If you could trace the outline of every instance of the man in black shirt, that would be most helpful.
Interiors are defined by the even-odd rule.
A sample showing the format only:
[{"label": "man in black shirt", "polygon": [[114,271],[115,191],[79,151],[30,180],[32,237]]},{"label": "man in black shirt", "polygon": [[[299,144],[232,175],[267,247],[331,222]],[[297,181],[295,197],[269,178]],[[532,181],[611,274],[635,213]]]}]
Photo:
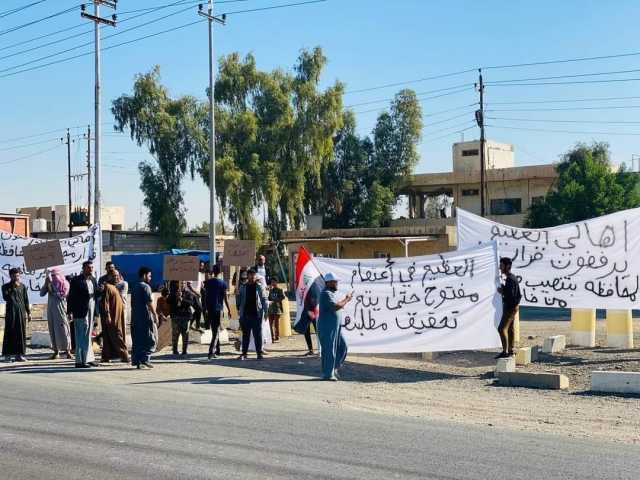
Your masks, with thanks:
[{"label": "man in black shirt", "polygon": [[513,355],[514,339],[514,324],[515,318],[521,298],[521,294],[518,279],[511,272],[512,260],[507,257],[500,258],[500,270],[505,278],[504,284],[499,287],[498,290],[502,297],[503,309],[502,317],[498,329],[502,345],[502,352],[495,358],[505,358]]}]

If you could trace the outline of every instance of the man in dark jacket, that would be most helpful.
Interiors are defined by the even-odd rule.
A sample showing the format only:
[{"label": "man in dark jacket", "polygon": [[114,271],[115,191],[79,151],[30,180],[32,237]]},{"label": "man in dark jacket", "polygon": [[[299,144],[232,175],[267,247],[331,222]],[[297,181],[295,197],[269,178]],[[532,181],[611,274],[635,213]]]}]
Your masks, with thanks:
[{"label": "man in dark jacket", "polygon": [[498,329],[502,345],[502,352],[495,358],[505,358],[513,355],[514,339],[514,323],[521,297],[518,279],[511,272],[512,260],[507,257],[500,258],[500,270],[505,279],[504,284],[499,287],[498,290],[502,297],[503,309],[502,317]]},{"label": "man in dark jacket", "polygon": [[98,284],[93,274],[93,265],[91,261],[85,261],[82,266],[82,273],[73,278],[70,283],[70,289],[67,301],[67,313],[73,317],[76,348],[76,368],[87,368],[91,366],[98,366],[95,359],[92,347],[91,334],[95,316],[96,299],[99,295],[99,289]]}]

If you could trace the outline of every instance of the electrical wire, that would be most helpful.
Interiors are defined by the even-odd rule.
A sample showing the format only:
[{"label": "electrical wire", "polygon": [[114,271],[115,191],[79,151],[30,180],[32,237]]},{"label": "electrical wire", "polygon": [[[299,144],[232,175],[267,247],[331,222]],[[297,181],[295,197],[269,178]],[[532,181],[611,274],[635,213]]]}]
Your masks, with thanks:
[{"label": "electrical wire", "polygon": [[432,126],[437,125],[448,122],[449,121],[467,116],[473,113],[473,111],[468,111],[461,114],[450,117],[446,119],[441,120],[427,124],[423,125],[423,128],[427,128]]},{"label": "electrical wire", "polygon": [[455,135],[469,130],[476,127],[475,125],[472,125],[466,128],[457,130],[446,134],[431,138],[429,137],[425,137],[424,136],[423,141],[427,141],[431,142],[435,141]]},{"label": "electrical wire", "polygon": [[547,119],[526,119],[520,118],[498,117],[489,117],[489,116],[485,118],[488,120],[513,121],[527,122],[556,123],[567,123],[590,124],[640,124],[640,121],[621,121],[599,120],[569,120]]},{"label": "electrical wire", "polygon": [[555,111],[572,111],[595,110],[616,110],[633,109],[640,108],[640,106],[632,105],[626,105],[622,106],[604,106],[582,107],[569,107],[547,108],[534,108],[512,109],[485,109],[485,112],[532,112]]},{"label": "electrical wire", "polygon": [[62,145],[61,144],[52,148],[36,152],[32,154],[17,158],[11,160],[5,161],[0,162],[0,165],[5,165],[13,163],[31,158],[59,149]]},{"label": "electrical wire", "polygon": [[[470,120],[465,122],[451,126],[428,132],[428,134],[440,133],[440,132],[453,129],[458,129],[462,127],[468,126],[470,127],[474,125],[469,126]],[[475,123],[475,121],[472,122]]]},{"label": "electrical wire", "polygon": [[601,101],[629,100],[634,99],[640,99],[640,96],[629,96],[625,97],[595,97],[591,98],[571,99],[557,99],[541,100],[519,101],[488,102],[485,102],[485,106],[496,105],[508,105],[531,104],[560,103],[582,102]]},{"label": "electrical wire", "polygon": [[312,4],[323,3],[328,0],[311,0],[309,1],[299,2],[265,7],[243,10],[227,12],[223,14],[228,16],[241,13],[250,13],[254,12],[271,10],[289,7],[299,6]]},{"label": "electrical wire", "polygon": [[29,143],[27,144],[22,144],[9,147],[4,147],[0,149],[0,152],[8,151],[18,149],[50,143],[54,141],[58,142],[60,141],[60,137],[56,138],[52,138],[47,140]]},{"label": "electrical wire", "polygon": [[573,81],[563,82],[539,82],[517,83],[500,83],[486,82],[485,86],[507,87],[520,86],[529,86],[552,85],[564,85],[587,84],[617,83],[624,82],[639,81],[640,78],[629,78],[625,79],[618,79],[596,80]]},{"label": "electrical wire", "polygon": [[[429,94],[432,93],[442,92],[457,89],[459,91],[446,93],[449,95],[455,93],[459,93],[463,91],[468,91],[468,87],[475,85],[471,83],[466,83],[468,84],[464,84],[451,87],[447,87],[423,92],[416,93],[416,96]],[[370,105],[372,104],[388,102],[393,100],[393,98],[386,98],[388,99],[383,99],[352,104],[345,107],[346,108],[351,108],[359,106]],[[418,98],[425,101],[428,98]],[[436,98],[435,96],[430,98]]]},{"label": "electrical wire", "polygon": [[22,7],[17,7],[6,11],[0,12],[0,19],[1,19],[16,13],[22,11],[37,5],[43,3],[48,0],[37,0],[39,1],[32,2],[26,5],[20,6]]},{"label": "electrical wire", "polygon": [[580,74],[558,75],[554,76],[534,77],[519,79],[502,80],[498,80],[487,82],[487,84],[496,84],[505,83],[520,82],[529,81],[550,80],[570,78],[578,78],[592,76],[610,75],[614,75],[630,73],[635,73],[640,72],[640,69],[629,69],[627,70],[623,70],[603,72],[585,73]]},{"label": "electrical wire", "polygon": [[603,135],[626,136],[640,136],[640,132],[636,133],[631,132],[627,133],[623,132],[613,132],[591,131],[583,131],[563,130],[543,129],[537,128],[517,127],[513,127],[501,125],[486,125],[487,128],[498,128],[515,130],[532,131],[552,133],[584,134],[587,135]]},{"label": "electrical wire", "polygon": [[0,37],[8,34],[22,29],[57,17],[73,11],[78,9],[82,4],[77,5],[66,9],[49,15],[29,22],[21,25],[16,26],[0,31]]},{"label": "electrical wire", "polygon": [[345,92],[345,95],[350,94],[366,92],[387,88],[395,87],[414,83],[418,83],[432,80],[439,79],[465,74],[471,72],[476,71],[476,69],[468,69],[465,70],[453,72],[416,79],[392,83],[382,85],[378,86],[352,90]]}]

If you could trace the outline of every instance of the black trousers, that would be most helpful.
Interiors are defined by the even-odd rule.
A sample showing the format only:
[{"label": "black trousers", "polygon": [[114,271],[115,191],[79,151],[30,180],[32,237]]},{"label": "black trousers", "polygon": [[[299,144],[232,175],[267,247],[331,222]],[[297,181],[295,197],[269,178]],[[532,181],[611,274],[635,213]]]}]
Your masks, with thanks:
[{"label": "black trousers", "polygon": [[210,325],[212,333],[212,337],[211,342],[209,348],[209,357],[213,354],[214,347],[215,349],[215,354],[218,355],[220,354],[220,350],[219,329],[221,322],[221,311],[213,311],[209,310],[209,315]]},{"label": "black trousers", "polygon": [[194,310],[193,317],[191,323],[192,324],[196,323],[195,324],[195,328],[197,329],[201,329],[202,305],[200,299],[196,299],[196,301],[192,304]]},{"label": "black trousers", "polygon": [[311,324],[313,324],[313,326],[316,332],[317,332],[317,327],[316,320],[312,319],[310,322],[308,327],[304,335],[307,346],[309,351],[313,351],[313,346],[311,334]]},{"label": "black trousers", "polygon": [[241,323],[242,335],[242,354],[246,355],[248,351],[250,339],[250,334],[253,333],[257,355],[262,355],[262,325],[261,319],[258,318],[257,314],[245,314]]}]

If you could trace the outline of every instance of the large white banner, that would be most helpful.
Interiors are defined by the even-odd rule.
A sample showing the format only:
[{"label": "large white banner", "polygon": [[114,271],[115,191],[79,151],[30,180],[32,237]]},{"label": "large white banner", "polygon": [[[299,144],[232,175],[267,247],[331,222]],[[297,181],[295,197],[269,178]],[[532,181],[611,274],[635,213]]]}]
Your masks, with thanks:
[{"label": "large white banner", "polygon": [[[0,231],[0,280],[3,284],[10,281],[9,272],[10,268],[19,268],[23,272],[22,281],[29,291],[29,300],[31,304],[46,304],[47,296],[40,297],[40,289],[45,279],[45,270],[27,271],[24,261],[23,247],[30,245],[47,241],[42,239],[28,238]],[[81,270],[82,263],[87,260],[92,260],[94,264],[95,275],[100,275],[101,260],[100,256],[101,248],[101,230],[99,226],[95,225],[82,234],[69,238],[60,239],[64,262],[59,268],[65,276],[78,274]],[[0,302],[4,303],[1,297]]]},{"label": "large white banner", "polygon": [[339,299],[353,290],[354,298],[343,310],[343,330],[350,352],[359,353],[388,353],[446,351],[495,348],[501,346],[496,328],[501,316],[501,299],[497,292],[498,278],[496,242],[464,251],[451,252],[438,255],[403,258],[348,260],[317,258],[313,260],[322,274],[330,272],[338,277]]},{"label": "large white banner", "polygon": [[512,271],[519,278],[523,296],[522,305],[547,307],[629,309],[636,308],[638,304],[640,269],[640,209],[627,210],[585,221],[543,229],[530,229],[518,228],[496,223],[457,208],[457,231],[459,248],[464,249],[489,241],[497,241],[500,256],[510,257],[513,261]]}]

